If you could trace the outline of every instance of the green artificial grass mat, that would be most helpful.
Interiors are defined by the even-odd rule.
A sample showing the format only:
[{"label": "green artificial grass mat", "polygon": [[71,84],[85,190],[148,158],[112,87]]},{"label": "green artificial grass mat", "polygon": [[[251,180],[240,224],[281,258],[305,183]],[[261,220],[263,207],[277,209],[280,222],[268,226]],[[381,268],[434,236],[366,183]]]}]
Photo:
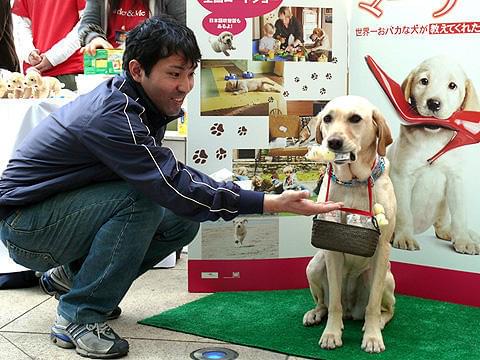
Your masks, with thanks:
[{"label": "green artificial grass mat", "polygon": [[138,323],[187,333],[241,345],[254,347],[291,355],[314,359],[342,359],[441,360],[480,360],[480,308],[466,306],[398,295],[394,318],[385,328],[383,332],[386,351],[379,354],[369,354],[360,349],[363,321],[344,320],[343,347],[333,350],[324,350],[317,344],[325,325],[325,319],[319,326],[303,327],[302,322],[304,313],[313,307],[313,301],[308,289],[297,290],[236,292],[216,293],[141,321]]}]

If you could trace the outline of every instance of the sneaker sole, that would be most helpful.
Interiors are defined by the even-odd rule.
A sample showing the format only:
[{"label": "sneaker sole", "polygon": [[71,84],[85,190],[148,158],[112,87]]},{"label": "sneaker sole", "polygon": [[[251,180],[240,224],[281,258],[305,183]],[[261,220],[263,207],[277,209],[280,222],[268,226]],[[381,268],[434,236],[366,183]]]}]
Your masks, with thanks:
[{"label": "sneaker sole", "polygon": [[78,347],[74,339],[73,339],[68,335],[63,333],[53,332],[53,328],[51,333],[50,338],[53,343],[58,346],[65,349],[71,349],[75,348],[76,352],[83,357],[91,358],[96,359],[105,359],[120,358],[125,356],[129,353],[127,352],[123,354],[119,353],[107,354],[102,354],[90,353],[87,351]]}]

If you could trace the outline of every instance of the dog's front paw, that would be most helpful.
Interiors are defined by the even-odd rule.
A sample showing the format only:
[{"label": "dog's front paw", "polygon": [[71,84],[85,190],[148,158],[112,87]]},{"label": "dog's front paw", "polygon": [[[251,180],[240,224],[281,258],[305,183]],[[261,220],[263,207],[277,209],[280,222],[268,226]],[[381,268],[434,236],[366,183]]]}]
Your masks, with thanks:
[{"label": "dog's front paw", "polygon": [[363,338],[361,347],[365,352],[372,353],[379,353],[385,351],[385,347],[382,335],[380,331],[373,331],[371,332],[365,332]]},{"label": "dog's front paw", "polygon": [[306,312],[303,318],[303,325],[306,326],[311,326],[319,324],[321,321],[327,310],[323,309],[314,308]]},{"label": "dog's front paw", "polygon": [[402,249],[405,250],[420,250],[420,247],[416,240],[412,237],[403,235],[404,236],[400,235],[401,236],[394,235],[393,241],[392,245],[396,248]]},{"label": "dog's front paw", "polygon": [[328,329],[325,329],[319,341],[319,345],[324,349],[334,349],[342,346],[342,331],[328,331]]},{"label": "dog's front paw", "polygon": [[475,255],[479,255],[480,253],[480,244],[476,241],[472,239],[475,239],[476,235],[473,231],[469,231],[469,236],[462,238],[457,239],[455,238],[452,240],[453,246],[456,252],[464,254]]}]

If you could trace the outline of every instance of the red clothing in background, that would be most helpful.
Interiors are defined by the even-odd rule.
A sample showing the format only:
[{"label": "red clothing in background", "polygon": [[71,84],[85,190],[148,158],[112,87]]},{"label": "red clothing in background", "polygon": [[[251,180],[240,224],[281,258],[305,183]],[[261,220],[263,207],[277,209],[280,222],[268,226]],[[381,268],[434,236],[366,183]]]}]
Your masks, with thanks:
[{"label": "red clothing in background", "polygon": [[107,39],[114,47],[118,47],[124,43],[126,32],[132,29],[142,22],[150,17],[148,6],[143,5],[142,1],[136,0],[124,0],[119,3],[117,9],[110,9],[109,13],[107,29]]},{"label": "red clothing in background", "polygon": [[[27,18],[31,20],[31,28],[34,46],[41,54],[48,50],[67,35],[79,21],[79,11],[83,10],[85,6],[85,0],[15,0],[12,11],[16,15]],[[83,56],[78,50],[64,62],[42,73],[45,76],[53,76],[83,73]],[[31,66],[24,63],[24,70]]]}]

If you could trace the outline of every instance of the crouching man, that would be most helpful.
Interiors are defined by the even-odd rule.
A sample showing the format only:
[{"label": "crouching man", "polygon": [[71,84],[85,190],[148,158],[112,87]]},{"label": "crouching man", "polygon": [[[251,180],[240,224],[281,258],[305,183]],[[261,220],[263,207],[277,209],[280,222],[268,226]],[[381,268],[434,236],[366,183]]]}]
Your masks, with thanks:
[{"label": "crouching man", "polygon": [[194,73],[201,56],[194,34],[191,30],[167,17],[151,17],[128,34],[123,62],[124,73],[105,82],[89,93],[80,97],[51,114],[32,130],[14,154],[0,180],[0,235],[13,260],[31,269],[44,272],[40,283],[46,291],[59,297],[56,320],[51,330],[51,339],[58,346],[75,349],[81,355],[92,358],[114,358],[126,355],[129,348],[128,342],[115,333],[105,321],[120,316],[119,304],[134,280],[172,252],[191,242],[198,230],[200,221],[223,219],[230,220],[241,214],[286,211],[307,215],[338,209],[342,204],[319,204],[308,200],[308,193],[290,191],[277,195],[243,190],[233,182],[217,182],[206,175],[177,161],[171,150],[161,145],[167,123],[182,115],[181,105],[194,84]]}]

